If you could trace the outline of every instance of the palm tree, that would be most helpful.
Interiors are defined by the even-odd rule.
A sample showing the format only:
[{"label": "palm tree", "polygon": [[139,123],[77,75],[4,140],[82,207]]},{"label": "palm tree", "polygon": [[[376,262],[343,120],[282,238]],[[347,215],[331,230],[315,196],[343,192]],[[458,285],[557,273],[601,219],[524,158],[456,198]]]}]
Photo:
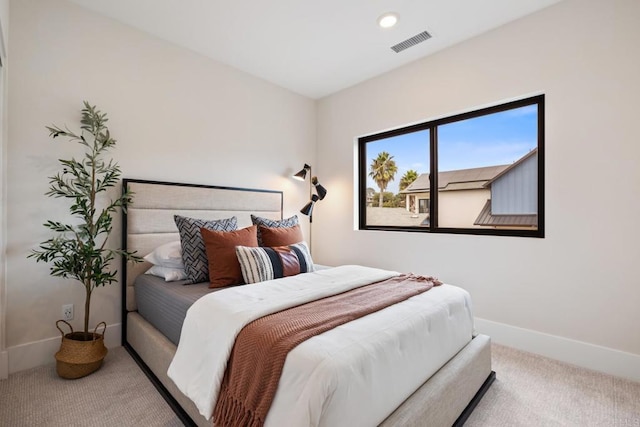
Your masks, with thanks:
[{"label": "palm tree", "polygon": [[402,191],[405,189],[411,184],[418,178],[418,172],[414,170],[411,169],[405,172],[405,173],[400,180],[399,185],[399,190]]},{"label": "palm tree", "polygon": [[383,194],[389,182],[393,180],[395,175],[397,172],[397,166],[391,155],[387,152],[383,151],[374,159],[370,167],[370,171],[369,176],[372,177],[380,189],[379,198],[379,207],[383,207]]}]

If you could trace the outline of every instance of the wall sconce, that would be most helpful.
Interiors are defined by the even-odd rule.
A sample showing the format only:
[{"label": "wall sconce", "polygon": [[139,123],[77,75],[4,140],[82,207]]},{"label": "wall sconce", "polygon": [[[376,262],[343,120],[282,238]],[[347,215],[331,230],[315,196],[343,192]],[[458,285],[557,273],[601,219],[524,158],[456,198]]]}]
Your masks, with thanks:
[{"label": "wall sconce", "polygon": [[[302,181],[306,180],[307,175],[311,176],[309,183],[309,195],[310,201],[299,211],[303,214],[309,217],[310,222],[309,235],[309,245],[311,248],[311,231],[312,215],[314,206],[317,201],[322,200],[326,197],[327,191],[318,181],[317,177],[312,176],[312,170],[310,165],[304,163],[304,167],[300,171],[293,175],[293,178]],[[313,189],[315,189],[315,193],[314,195]]]},{"label": "wall sconce", "polygon": [[311,199],[311,200],[299,211],[305,215],[310,217],[310,223],[311,221],[313,208],[315,204],[315,202],[319,200],[319,196],[314,194]]},{"label": "wall sconce", "polygon": [[[310,165],[304,163],[304,167],[300,171],[293,175],[293,178],[301,181],[305,180],[307,175],[311,176],[309,187],[309,193],[310,201],[299,211],[303,214],[309,216],[311,223],[312,221],[312,213],[314,205],[317,201],[322,200],[326,197],[327,191],[319,182],[316,176],[312,176],[312,169]],[[314,188],[316,194],[312,193]]]},{"label": "wall sconce", "polygon": [[302,181],[304,181],[306,177],[307,173],[311,174],[311,166],[307,164],[304,164],[304,167],[300,171],[293,175],[293,178]]},{"label": "wall sconce", "polygon": [[319,200],[323,200],[325,197],[327,193],[327,191],[323,186],[319,184],[317,177],[312,177],[311,182],[311,184],[315,187],[317,195]]}]

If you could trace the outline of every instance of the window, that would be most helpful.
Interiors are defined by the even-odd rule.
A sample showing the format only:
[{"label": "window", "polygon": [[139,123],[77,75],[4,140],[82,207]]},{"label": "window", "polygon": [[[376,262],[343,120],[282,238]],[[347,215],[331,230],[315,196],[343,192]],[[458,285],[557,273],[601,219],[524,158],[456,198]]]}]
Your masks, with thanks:
[{"label": "window", "polygon": [[358,142],[359,168],[359,229],[526,236],[531,237],[544,237],[544,95],[525,99],[360,138]]},{"label": "window", "polygon": [[[418,213],[429,213],[429,209],[428,204],[429,199],[419,199],[419,208]],[[411,196],[414,197],[416,196]]]}]

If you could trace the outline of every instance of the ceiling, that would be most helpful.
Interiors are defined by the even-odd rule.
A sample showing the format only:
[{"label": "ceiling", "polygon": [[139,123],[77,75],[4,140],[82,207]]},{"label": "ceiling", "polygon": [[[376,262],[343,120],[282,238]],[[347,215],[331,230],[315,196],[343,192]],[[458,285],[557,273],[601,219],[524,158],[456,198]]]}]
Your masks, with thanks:
[{"label": "ceiling", "polygon": [[[556,3],[561,0],[325,0],[319,1],[299,0],[69,0],[75,3],[171,42],[311,98],[317,99],[366,80]],[[394,52],[390,47],[427,30],[432,38],[399,53]],[[378,27],[376,18],[391,10],[399,15],[399,23],[389,30]]]}]

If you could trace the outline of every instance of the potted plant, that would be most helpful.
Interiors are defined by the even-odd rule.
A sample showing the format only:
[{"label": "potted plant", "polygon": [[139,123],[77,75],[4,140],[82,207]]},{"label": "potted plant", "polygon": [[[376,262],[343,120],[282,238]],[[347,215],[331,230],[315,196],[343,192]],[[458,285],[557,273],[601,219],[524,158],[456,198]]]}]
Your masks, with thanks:
[{"label": "potted plant", "polygon": [[[85,101],[81,121],[81,130],[79,134],[56,126],[47,127],[52,137],[64,136],[84,146],[84,155],[79,159],[59,160],[63,170],[49,178],[50,189],[45,194],[50,197],[69,199],[71,216],[76,219],[72,224],[50,220],[43,225],[54,232],[55,236],[41,243],[38,249],[31,252],[28,257],[51,264],[50,272],[52,276],[75,279],[85,287],[84,331],[75,333],[70,325],[61,319],[56,324],[62,335],[61,349],[56,355],[58,375],[65,378],[78,378],[89,374],[99,369],[107,352],[104,342],[105,322],[101,322],[92,332],[89,328],[90,307],[92,292],[97,288],[117,281],[117,271],[110,269],[110,263],[117,256],[122,256],[131,261],[140,262],[140,258],[131,252],[105,247],[112,228],[113,214],[119,209],[125,209],[132,200],[132,194],[126,190],[117,199],[101,200],[99,196],[106,197],[107,189],[116,185],[121,175],[120,167],[111,160],[105,161],[103,157],[109,149],[115,146],[116,141],[112,138],[106,125],[107,116]],[[72,332],[65,334],[60,327],[61,322],[66,324]],[[103,326],[102,333],[98,333],[98,326]]]}]

